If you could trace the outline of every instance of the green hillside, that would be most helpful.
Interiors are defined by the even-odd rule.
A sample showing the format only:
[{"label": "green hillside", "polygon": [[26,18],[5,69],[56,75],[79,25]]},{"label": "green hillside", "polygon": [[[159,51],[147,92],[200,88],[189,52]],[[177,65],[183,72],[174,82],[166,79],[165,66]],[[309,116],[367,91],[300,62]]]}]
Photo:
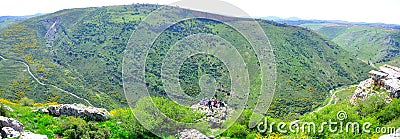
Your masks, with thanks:
[{"label": "green hillside", "polygon": [[[56,101],[60,103],[85,102],[77,97],[86,99],[95,106],[111,109],[127,106],[122,84],[122,60],[124,50],[130,36],[142,19],[152,11],[160,6],[154,5],[134,5],[130,6],[120,6],[63,10],[55,13],[31,18],[9,26],[0,32],[0,55],[12,60],[21,60],[28,64],[34,76],[47,85],[43,86],[34,81],[30,75],[24,75],[30,82],[22,84],[24,78],[14,78],[6,72],[0,72],[0,77],[5,77],[8,81],[1,85],[1,97],[11,99],[20,99],[11,96],[20,93],[39,102],[49,102]],[[258,20],[269,39],[274,50],[278,73],[275,97],[269,112],[271,116],[283,116],[291,113],[296,115],[306,113],[321,105],[328,94],[329,89],[335,88],[340,86],[354,84],[366,78],[371,67],[358,60],[339,46],[316,33],[308,29],[261,20]],[[204,19],[190,19],[170,27],[157,40],[148,58],[146,74],[149,91],[161,96],[165,94],[160,78],[160,63],[169,47],[181,38],[195,33],[208,33],[220,36],[233,44],[244,57],[250,75],[251,90],[250,107],[257,102],[253,99],[258,95],[260,69],[256,60],[257,57],[251,48],[246,48],[246,42],[240,35],[233,33],[233,29],[222,23]],[[214,74],[219,85],[216,92],[228,96],[230,85],[227,79],[227,72],[218,59],[205,55],[199,55],[187,60],[180,72],[184,73],[180,80],[186,93],[194,95],[198,94],[199,86],[196,81],[202,74]],[[22,82],[17,85],[28,85],[30,89],[12,86],[12,82]],[[193,73],[189,67],[200,69]],[[72,96],[62,90],[70,92],[79,97]],[[220,70],[214,70],[217,66]]]},{"label": "green hillside", "polygon": [[382,27],[372,27],[360,25],[343,24],[329,23],[311,23],[309,24],[302,24],[301,26],[310,28],[324,35],[331,40],[336,43],[344,49],[352,54],[358,58],[373,63],[386,63],[393,64],[399,67],[397,60],[400,56],[400,42],[400,32],[399,30],[380,28]]}]

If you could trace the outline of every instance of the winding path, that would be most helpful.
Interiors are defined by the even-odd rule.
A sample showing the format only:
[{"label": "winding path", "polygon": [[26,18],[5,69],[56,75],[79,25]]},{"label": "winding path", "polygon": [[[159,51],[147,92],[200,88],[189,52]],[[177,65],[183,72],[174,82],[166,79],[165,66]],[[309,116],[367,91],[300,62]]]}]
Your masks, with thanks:
[{"label": "winding path", "polygon": [[0,58],[4,60],[9,60],[7,59],[0,55]]},{"label": "winding path", "polygon": [[375,65],[374,63],[370,62],[367,61],[359,58],[356,58],[359,60],[371,66],[376,69],[378,69]]},{"label": "winding path", "polygon": [[36,78],[30,70],[30,69],[29,65],[22,61],[16,61],[16,62],[24,64],[27,68],[27,70],[30,75],[31,76],[40,84],[44,86],[48,85],[47,84],[40,82],[39,79]]},{"label": "winding path", "polygon": [[352,85],[344,88],[340,88],[342,89],[336,90],[334,89],[330,90],[330,94],[331,96],[329,102],[324,106],[319,108],[312,112],[312,113],[317,112],[318,112],[324,108],[330,105],[332,105],[332,101],[335,99],[336,99],[333,104],[336,104],[337,100],[338,101],[336,97],[336,93],[339,92],[346,90],[353,87],[357,87],[359,85]]},{"label": "winding path", "polygon": [[[30,66],[28,64],[23,61],[17,60],[15,60],[16,62],[24,64],[27,68],[27,70],[31,77],[35,79],[34,80],[40,84],[40,85],[45,86],[50,86],[55,88],[60,91],[68,94],[75,97],[76,98],[80,99],[84,101],[90,105],[90,106],[94,106],[87,100],[88,99],[82,98],[72,93],[60,88],[56,86],[51,84],[47,84],[42,82],[37,78],[36,78],[32,72],[31,73]],[[8,59],[7,59],[0,55],[0,58],[4,60],[10,60]]]}]

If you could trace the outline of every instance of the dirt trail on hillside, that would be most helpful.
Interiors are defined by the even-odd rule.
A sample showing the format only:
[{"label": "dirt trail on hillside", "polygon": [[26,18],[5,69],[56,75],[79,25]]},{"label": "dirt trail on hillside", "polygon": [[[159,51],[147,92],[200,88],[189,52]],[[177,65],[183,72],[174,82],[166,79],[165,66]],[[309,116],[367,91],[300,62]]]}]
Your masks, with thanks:
[{"label": "dirt trail on hillside", "polygon": [[[15,60],[16,62],[21,63],[27,67],[27,70],[30,76],[38,83],[43,86],[50,86],[57,89],[58,90],[64,93],[66,93],[74,97],[82,100],[89,104],[90,106],[94,106],[87,100],[88,99],[82,98],[70,92],[60,88],[57,86],[51,84],[47,84],[42,82],[31,72],[30,67],[28,64],[23,61],[19,60]],[[4,60],[10,60],[8,59],[7,59],[0,55],[0,58]]]},{"label": "dirt trail on hillside", "polygon": [[340,90],[336,90],[334,89],[330,90],[330,94],[331,96],[329,101],[325,106],[321,107],[311,113],[318,112],[324,108],[330,105],[332,105],[332,101],[335,100],[333,104],[337,104],[336,103],[338,100],[337,96],[336,98],[336,93],[339,92],[346,90],[353,87],[357,87],[359,85],[354,85],[347,87],[339,89]]}]

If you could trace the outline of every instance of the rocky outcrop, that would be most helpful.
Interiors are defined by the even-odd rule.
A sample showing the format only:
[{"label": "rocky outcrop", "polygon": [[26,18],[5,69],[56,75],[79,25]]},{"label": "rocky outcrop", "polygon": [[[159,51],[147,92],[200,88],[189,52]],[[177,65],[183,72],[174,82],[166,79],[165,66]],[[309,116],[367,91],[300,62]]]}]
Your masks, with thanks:
[{"label": "rocky outcrop", "polygon": [[378,85],[385,89],[393,94],[398,94],[396,93],[400,92],[400,68],[388,65],[383,65],[385,66],[381,66],[379,71],[374,71],[374,70],[369,72],[371,77],[374,81],[375,85]]},{"label": "rocky outcrop", "polygon": [[15,131],[22,132],[24,128],[23,124],[18,121],[13,119],[14,118],[9,118],[1,116],[0,117],[0,128],[7,127],[9,127],[15,130]]},{"label": "rocky outcrop", "polygon": [[48,111],[50,115],[57,116],[65,115],[70,116],[72,116],[84,118],[89,120],[100,121],[105,121],[110,115],[110,114],[106,109],[100,108],[90,107],[92,106],[86,107],[85,105],[81,104],[64,104],[60,105],[52,105],[47,108]]},{"label": "rocky outcrop", "polygon": [[203,134],[199,131],[195,129],[184,129],[183,131],[179,132],[179,139],[209,139],[209,137],[207,137],[207,136]]},{"label": "rocky outcrop", "polygon": [[386,135],[384,135],[378,138],[379,139],[400,139],[400,128],[398,129],[397,129],[395,133],[390,134]]},{"label": "rocky outcrop", "polygon": [[199,104],[196,104],[191,106],[191,109],[196,110],[197,110],[201,113],[206,115],[202,118],[197,121],[206,121],[210,123],[212,128],[216,128],[221,126],[224,121],[228,118],[229,112],[230,114],[232,110],[227,107],[228,106],[222,107],[213,107],[213,111],[211,110],[210,109],[208,106]]},{"label": "rocky outcrop", "polygon": [[371,78],[361,82],[358,86],[350,100],[350,103],[354,105],[355,104],[357,99],[361,99],[363,101],[369,96],[372,91],[373,86],[374,84],[374,80]]},{"label": "rocky outcrop", "polygon": [[386,103],[390,103],[392,100],[392,99],[389,95],[385,95],[385,93],[383,92],[378,92],[373,90],[374,85],[375,83],[373,79],[368,79],[366,80],[361,82],[355,91],[350,100],[350,103],[354,105],[358,104],[357,103],[357,100],[361,100],[361,102],[365,101],[368,98],[374,95],[381,95],[385,96],[385,99]]},{"label": "rocky outcrop", "polygon": [[[212,110],[208,107],[206,101],[203,100],[199,103],[191,106],[190,108],[193,110],[199,111],[201,113],[206,115],[195,122],[206,121],[211,124],[211,128],[221,128],[222,124],[225,120],[229,118],[229,116],[233,111],[233,110],[229,108],[226,104],[221,102],[212,107],[211,106]],[[195,129],[185,129],[177,133],[178,134],[180,139],[203,139],[214,138],[212,137],[208,137],[199,131]]]},{"label": "rocky outcrop", "polygon": [[358,87],[355,91],[351,99],[350,98],[350,103],[354,105],[356,104],[356,100],[359,99],[362,101],[371,96],[376,94],[378,92],[373,90],[374,86],[379,86],[383,89],[384,89],[391,94],[386,97],[387,104],[391,102],[392,98],[399,98],[400,96],[400,68],[391,66],[389,65],[383,65],[385,66],[381,66],[379,71],[377,71],[373,70],[369,72],[370,76],[370,78],[360,83]]}]

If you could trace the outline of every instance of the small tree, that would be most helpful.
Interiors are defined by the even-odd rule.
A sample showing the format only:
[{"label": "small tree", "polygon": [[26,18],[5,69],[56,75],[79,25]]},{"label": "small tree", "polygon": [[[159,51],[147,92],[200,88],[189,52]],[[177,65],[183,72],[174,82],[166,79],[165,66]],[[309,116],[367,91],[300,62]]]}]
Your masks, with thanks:
[{"label": "small tree", "polygon": [[21,101],[20,99],[22,106],[33,106],[34,102],[34,100],[32,99],[26,98],[28,97],[23,97],[22,99],[21,97]]}]

